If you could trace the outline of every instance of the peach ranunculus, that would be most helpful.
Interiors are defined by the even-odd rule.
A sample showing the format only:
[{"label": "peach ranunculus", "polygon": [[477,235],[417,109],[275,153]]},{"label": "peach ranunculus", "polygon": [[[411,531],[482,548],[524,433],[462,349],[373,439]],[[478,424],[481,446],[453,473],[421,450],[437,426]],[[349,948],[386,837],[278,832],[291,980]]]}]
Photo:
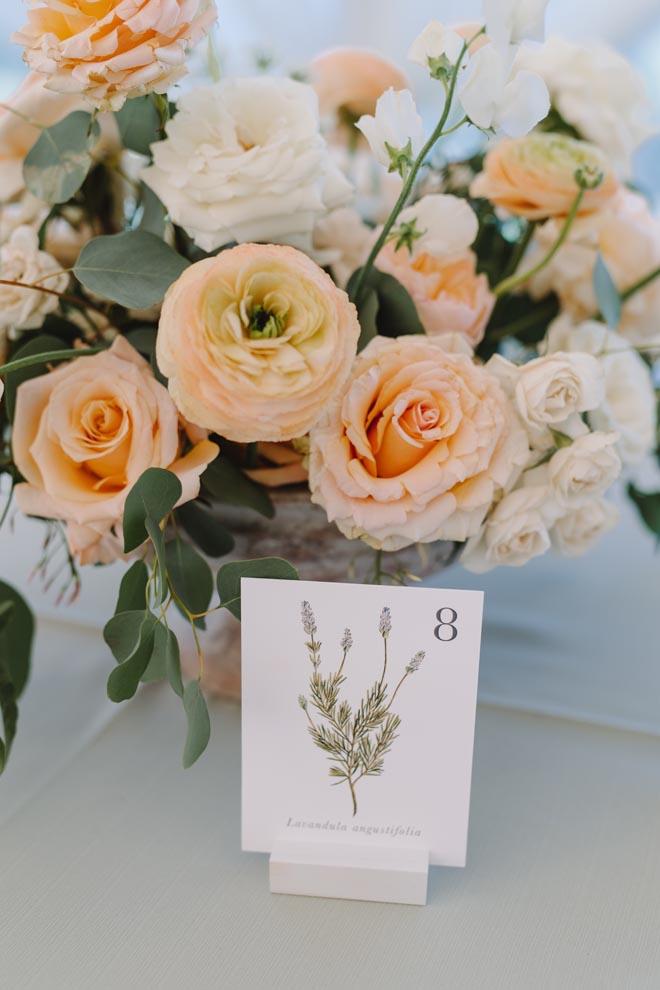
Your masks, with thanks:
[{"label": "peach ranunculus", "polygon": [[0,109],[0,201],[7,202],[24,189],[23,170],[23,160],[40,135],[40,128],[52,126],[73,111],[82,108],[82,102],[79,96],[72,94],[55,93],[46,89],[46,77],[32,71]]},{"label": "peach ranunculus", "polygon": [[15,463],[25,481],[15,488],[17,504],[24,514],[66,521],[71,550],[81,563],[107,562],[121,554],[119,535],[124,504],[129,490],[148,467],[166,468],[178,476],[183,488],[181,504],[197,497],[201,472],[218,454],[218,446],[204,439],[183,455],[183,438],[178,413],[164,386],[157,381],[150,366],[124,338],[118,336],[109,350],[92,356],[79,357],[52,372],[27,381],[18,387],[12,440]]},{"label": "peach ranunculus", "polygon": [[15,33],[12,40],[24,47],[24,59],[32,69],[48,77],[47,87],[55,92],[83,95],[89,103],[100,109],[118,110],[128,98],[152,92],[163,93],[186,73],[185,60],[188,50],[201,39],[216,19],[215,0],[36,0],[31,0],[27,26]]},{"label": "peach ranunculus", "polygon": [[414,543],[441,540],[465,541],[478,531],[495,498],[514,480],[530,455],[526,437],[503,391],[488,371],[464,355],[447,353],[438,341],[408,336],[394,339],[375,337],[357,358],[348,389],[333,402],[311,432],[309,472],[312,500],[324,507],[329,517],[348,538],[361,538],[376,549],[397,550]]},{"label": "peach ranunculus", "polygon": [[348,377],[357,348],[360,329],[355,308],[327,274],[302,252],[287,246],[246,243],[190,266],[168,290],[163,304],[157,339],[157,359],[160,369],[169,379],[169,392],[185,419],[237,442],[290,440],[306,433]]},{"label": "peach ranunculus", "polygon": [[376,263],[378,269],[393,276],[407,289],[415,304],[421,323],[429,335],[459,332],[475,347],[481,342],[496,300],[490,291],[487,276],[476,272],[476,255],[470,249],[458,256],[440,259],[423,251],[413,258],[405,248],[396,249],[391,241],[379,254]]},{"label": "peach ranunculus", "polygon": [[317,93],[321,116],[336,115],[357,118],[365,114],[373,114],[379,97],[388,89],[400,90],[410,88],[407,78],[399,68],[379,55],[366,50],[351,48],[336,48],[324,52],[315,57],[309,67],[309,80]]},{"label": "peach ranunculus", "polygon": [[601,174],[603,179],[597,187],[586,190],[580,208],[580,214],[590,213],[603,207],[619,190],[619,184],[606,158],[596,146],[561,135],[535,133],[525,137],[503,140],[486,155],[483,172],[476,177],[471,187],[471,195],[476,198],[484,198],[513,214],[531,220],[566,216],[570,211],[579,190],[577,174],[581,172],[588,181]]}]

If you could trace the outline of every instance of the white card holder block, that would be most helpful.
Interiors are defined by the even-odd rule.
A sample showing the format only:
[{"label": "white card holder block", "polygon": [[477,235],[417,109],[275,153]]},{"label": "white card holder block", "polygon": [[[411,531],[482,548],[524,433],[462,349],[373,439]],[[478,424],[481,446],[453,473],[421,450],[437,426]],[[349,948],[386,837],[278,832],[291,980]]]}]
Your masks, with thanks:
[{"label": "white card holder block", "polygon": [[282,837],[274,842],[270,858],[270,891],[274,893],[419,905],[426,905],[429,862],[429,848],[355,845],[297,841]]}]

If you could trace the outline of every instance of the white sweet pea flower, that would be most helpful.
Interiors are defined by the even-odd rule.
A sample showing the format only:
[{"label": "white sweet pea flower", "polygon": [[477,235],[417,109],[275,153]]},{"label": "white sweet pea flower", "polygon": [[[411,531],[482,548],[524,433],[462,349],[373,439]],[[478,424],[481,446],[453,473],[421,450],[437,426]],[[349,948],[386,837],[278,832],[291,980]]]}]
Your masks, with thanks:
[{"label": "white sweet pea flower", "polygon": [[414,257],[423,252],[439,258],[448,258],[461,255],[472,245],[478,234],[478,221],[474,212],[466,200],[452,195],[431,194],[421,198],[413,205],[403,210],[399,215],[397,233],[400,239],[407,243]]},{"label": "white sweet pea flower", "polygon": [[519,44],[526,40],[542,42],[545,36],[545,16],[548,0],[483,0],[483,11],[487,33],[496,45]]},{"label": "white sweet pea flower", "polygon": [[410,166],[421,150],[424,144],[424,126],[416,107],[412,93],[406,89],[396,91],[390,87],[377,101],[375,116],[363,115],[356,124],[366,138],[376,159],[391,171],[403,171]]},{"label": "white sweet pea flower", "polygon": [[465,41],[458,32],[444,25],[436,19],[432,19],[414,41],[408,53],[409,60],[429,70],[433,78],[442,78],[457,62],[461,55]]},{"label": "white sweet pea flower", "polygon": [[491,130],[512,137],[522,137],[529,133],[549,113],[550,99],[547,86],[541,77],[532,72],[514,68],[514,51],[509,49],[503,50],[491,43],[479,49],[471,58],[468,66],[459,81],[459,98],[465,113],[472,123],[484,130]]},{"label": "white sweet pea flower", "polygon": [[499,566],[522,566],[535,557],[544,555],[551,547],[549,529],[559,513],[549,486],[535,486],[517,489],[504,497],[494,510],[479,534],[468,541],[460,561],[467,569],[480,574]]},{"label": "white sweet pea flower", "polygon": [[594,432],[578,438],[570,445],[557,451],[547,465],[548,480],[557,503],[566,509],[573,508],[604,494],[620,476],[622,464],[616,450],[617,434],[613,433]]},{"label": "white sweet pea flower", "polygon": [[619,521],[620,513],[614,505],[602,498],[597,498],[585,502],[572,509],[558,520],[550,532],[553,548],[563,556],[571,558],[580,556],[592,549],[604,534],[614,528]]}]

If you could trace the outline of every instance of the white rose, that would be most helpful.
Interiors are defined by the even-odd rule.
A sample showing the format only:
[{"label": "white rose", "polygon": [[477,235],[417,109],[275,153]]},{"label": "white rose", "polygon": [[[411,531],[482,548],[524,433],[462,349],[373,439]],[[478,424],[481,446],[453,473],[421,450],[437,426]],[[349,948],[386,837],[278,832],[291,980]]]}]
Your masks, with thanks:
[{"label": "white rose", "polygon": [[616,526],[620,517],[618,509],[605,499],[597,498],[581,504],[560,518],[552,529],[550,534],[553,548],[566,557],[578,557],[592,549],[603,535]]},{"label": "white rose", "polygon": [[546,117],[550,108],[550,99],[546,85],[540,76],[526,70],[518,70],[514,64],[512,51],[503,50],[493,44],[488,44],[479,49],[471,58],[468,67],[461,75],[458,88],[459,98],[465,113],[474,124],[484,130],[491,130],[512,137],[521,137],[527,134],[542,120]]},{"label": "white rose", "polygon": [[497,376],[505,390],[512,398],[521,418],[526,425],[532,446],[542,448],[553,445],[551,429],[574,437],[584,430],[580,415],[601,405],[604,395],[604,381],[602,369],[597,359],[590,354],[557,352],[533,360],[519,367],[497,355],[488,362],[488,369]]},{"label": "white rose", "polygon": [[580,45],[558,37],[551,37],[540,47],[521,48],[516,63],[522,68],[538,73],[548,86],[553,104],[563,118],[579,132],[581,136],[602,148],[620,173],[627,177],[631,173],[633,151],[652,133],[650,101],[642,78],[624,57],[604,44]]},{"label": "white rose", "polygon": [[434,64],[446,60],[447,68],[455,65],[459,58],[463,49],[464,39],[454,30],[444,25],[436,19],[432,19],[425,27],[412,44],[407,57],[413,62],[423,67],[433,70]]},{"label": "white rose", "polygon": [[593,429],[618,432],[617,450],[624,464],[638,464],[654,448],[656,435],[657,401],[650,369],[640,355],[619,335],[600,322],[587,321],[575,326],[567,317],[560,317],[551,325],[544,345],[547,353],[555,351],[578,351],[591,354],[599,360],[604,376],[604,396],[601,404],[588,413],[588,420]]},{"label": "white rose", "polygon": [[463,255],[468,248],[472,245],[478,234],[478,220],[473,210],[466,200],[452,195],[430,194],[421,198],[413,205],[403,210],[398,217],[399,228],[405,224],[415,224],[415,230],[420,236],[416,237],[412,244],[412,256],[425,252],[435,257],[444,258]]},{"label": "white rose", "polygon": [[[0,249],[0,272],[4,280],[31,284],[39,282],[46,288],[61,292],[65,290],[69,279],[68,275],[60,273],[60,265],[49,253],[39,250],[37,231],[28,226],[20,226],[11,235],[9,239]],[[0,286],[0,329],[12,332],[39,328],[46,316],[58,306],[58,296],[36,290],[5,284]]]},{"label": "white rose", "polygon": [[556,519],[557,512],[550,489],[542,486],[520,488],[505,496],[492,513],[479,534],[468,541],[460,561],[467,569],[477,573],[483,573],[497,566],[522,566],[535,557],[541,556],[549,550],[551,544],[548,526]]},{"label": "white rose", "polygon": [[368,142],[374,156],[382,165],[390,168],[392,160],[390,149],[394,151],[405,151],[410,143],[410,154],[412,159],[416,158],[424,145],[424,126],[416,107],[412,93],[406,89],[396,91],[390,87],[377,101],[375,116],[363,115],[355,125],[361,130]]},{"label": "white rose", "polygon": [[312,87],[286,78],[263,77],[225,80],[214,85],[193,90],[180,98],[177,114],[168,122],[166,139],[153,145],[154,164],[142,171],[142,177],[165,204],[171,216],[203,250],[212,251],[228,242],[264,241],[291,244],[305,250],[309,248],[315,220],[329,210],[344,204],[350,198],[351,188],[332,159],[320,131],[317,99]]},{"label": "white rose", "polygon": [[557,451],[547,465],[549,482],[558,504],[567,507],[577,506],[603,494],[611,487],[620,475],[622,467],[621,460],[616,450],[617,434],[613,433],[594,432],[578,438],[570,445]]},{"label": "white rose", "polygon": [[334,280],[341,288],[345,288],[350,276],[365,262],[375,238],[374,231],[363,222],[359,214],[353,209],[346,207],[334,211],[317,221],[314,230],[313,244],[315,260],[320,264],[330,267]]},{"label": "white rose", "polygon": [[545,34],[545,17],[548,0],[483,0],[483,11],[488,35],[497,45],[518,44],[524,40],[543,41]]},{"label": "white rose", "polygon": [[37,231],[48,215],[49,207],[26,190],[20,197],[9,203],[0,203],[0,245],[6,243],[17,228],[21,226],[31,226]]}]

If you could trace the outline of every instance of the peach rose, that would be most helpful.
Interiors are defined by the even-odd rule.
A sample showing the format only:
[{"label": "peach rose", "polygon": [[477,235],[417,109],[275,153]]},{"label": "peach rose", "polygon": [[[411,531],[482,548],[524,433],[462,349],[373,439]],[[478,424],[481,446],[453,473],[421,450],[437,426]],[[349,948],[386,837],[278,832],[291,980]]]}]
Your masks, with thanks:
[{"label": "peach rose", "polygon": [[395,277],[409,292],[415,304],[421,322],[428,335],[460,332],[475,347],[482,339],[496,300],[490,291],[487,276],[476,272],[476,255],[469,249],[458,257],[438,258],[423,252],[412,258],[406,248],[396,249],[391,241],[380,253],[376,262],[377,269]]},{"label": "peach rose", "polygon": [[117,337],[110,349],[93,356],[77,358],[50,373],[27,381],[18,387],[12,442],[15,462],[25,481],[16,487],[16,502],[23,513],[68,522],[70,547],[81,563],[106,562],[122,552],[118,533],[127,493],[148,467],[167,468],[178,476],[183,488],[181,503],[194,499],[198,495],[200,473],[218,454],[218,447],[205,439],[182,456],[182,437],[178,414],[166,390],[154,377],[151,367],[123,337]]},{"label": "peach rose", "polygon": [[162,373],[169,378],[170,395],[186,419],[236,442],[285,441],[305,434],[348,377],[360,333],[356,309],[326,273],[301,252],[291,247],[246,243],[190,266],[168,290],[163,304],[157,339],[157,361]]},{"label": "peach rose", "polygon": [[584,214],[600,209],[619,189],[619,184],[604,154],[596,146],[561,135],[535,133],[525,137],[503,140],[486,155],[483,172],[476,177],[470,189],[472,197],[485,199],[515,215],[534,220],[552,217],[565,217],[570,211],[579,189],[576,173],[582,170],[587,177],[601,173],[603,177],[599,187],[586,190],[579,213]]},{"label": "peach rose", "polygon": [[342,114],[354,118],[374,113],[378,98],[388,89],[400,90],[408,88],[410,84],[402,71],[389,61],[367,50],[348,48],[337,48],[318,54],[309,67],[309,79],[317,93],[321,115]]},{"label": "peach rose", "polygon": [[216,10],[214,0],[79,0],[31,0],[27,26],[13,35],[12,40],[25,48],[24,58],[30,67],[48,77],[47,87],[55,92],[83,95],[90,104],[101,109],[118,110],[128,98],[152,92],[163,93],[186,73],[184,63],[188,50],[200,40],[215,20]]},{"label": "peach rose", "polygon": [[477,532],[497,495],[512,482],[528,458],[527,439],[496,379],[465,355],[447,353],[437,341],[408,335],[397,339],[374,338],[356,360],[351,382],[344,394],[337,397],[311,432],[309,472],[312,501],[322,505],[329,517],[348,538],[361,538],[376,549],[397,550],[414,543],[447,540],[464,541]]},{"label": "peach rose", "polygon": [[70,113],[82,107],[80,97],[73,94],[52,93],[45,88],[46,78],[32,71],[24,80],[18,88],[6,101],[6,106],[0,107],[0,201],[7,202],[24,189],[23,172],[23,160],[40,135],[40,126],[47,127],[57,123]]}]

